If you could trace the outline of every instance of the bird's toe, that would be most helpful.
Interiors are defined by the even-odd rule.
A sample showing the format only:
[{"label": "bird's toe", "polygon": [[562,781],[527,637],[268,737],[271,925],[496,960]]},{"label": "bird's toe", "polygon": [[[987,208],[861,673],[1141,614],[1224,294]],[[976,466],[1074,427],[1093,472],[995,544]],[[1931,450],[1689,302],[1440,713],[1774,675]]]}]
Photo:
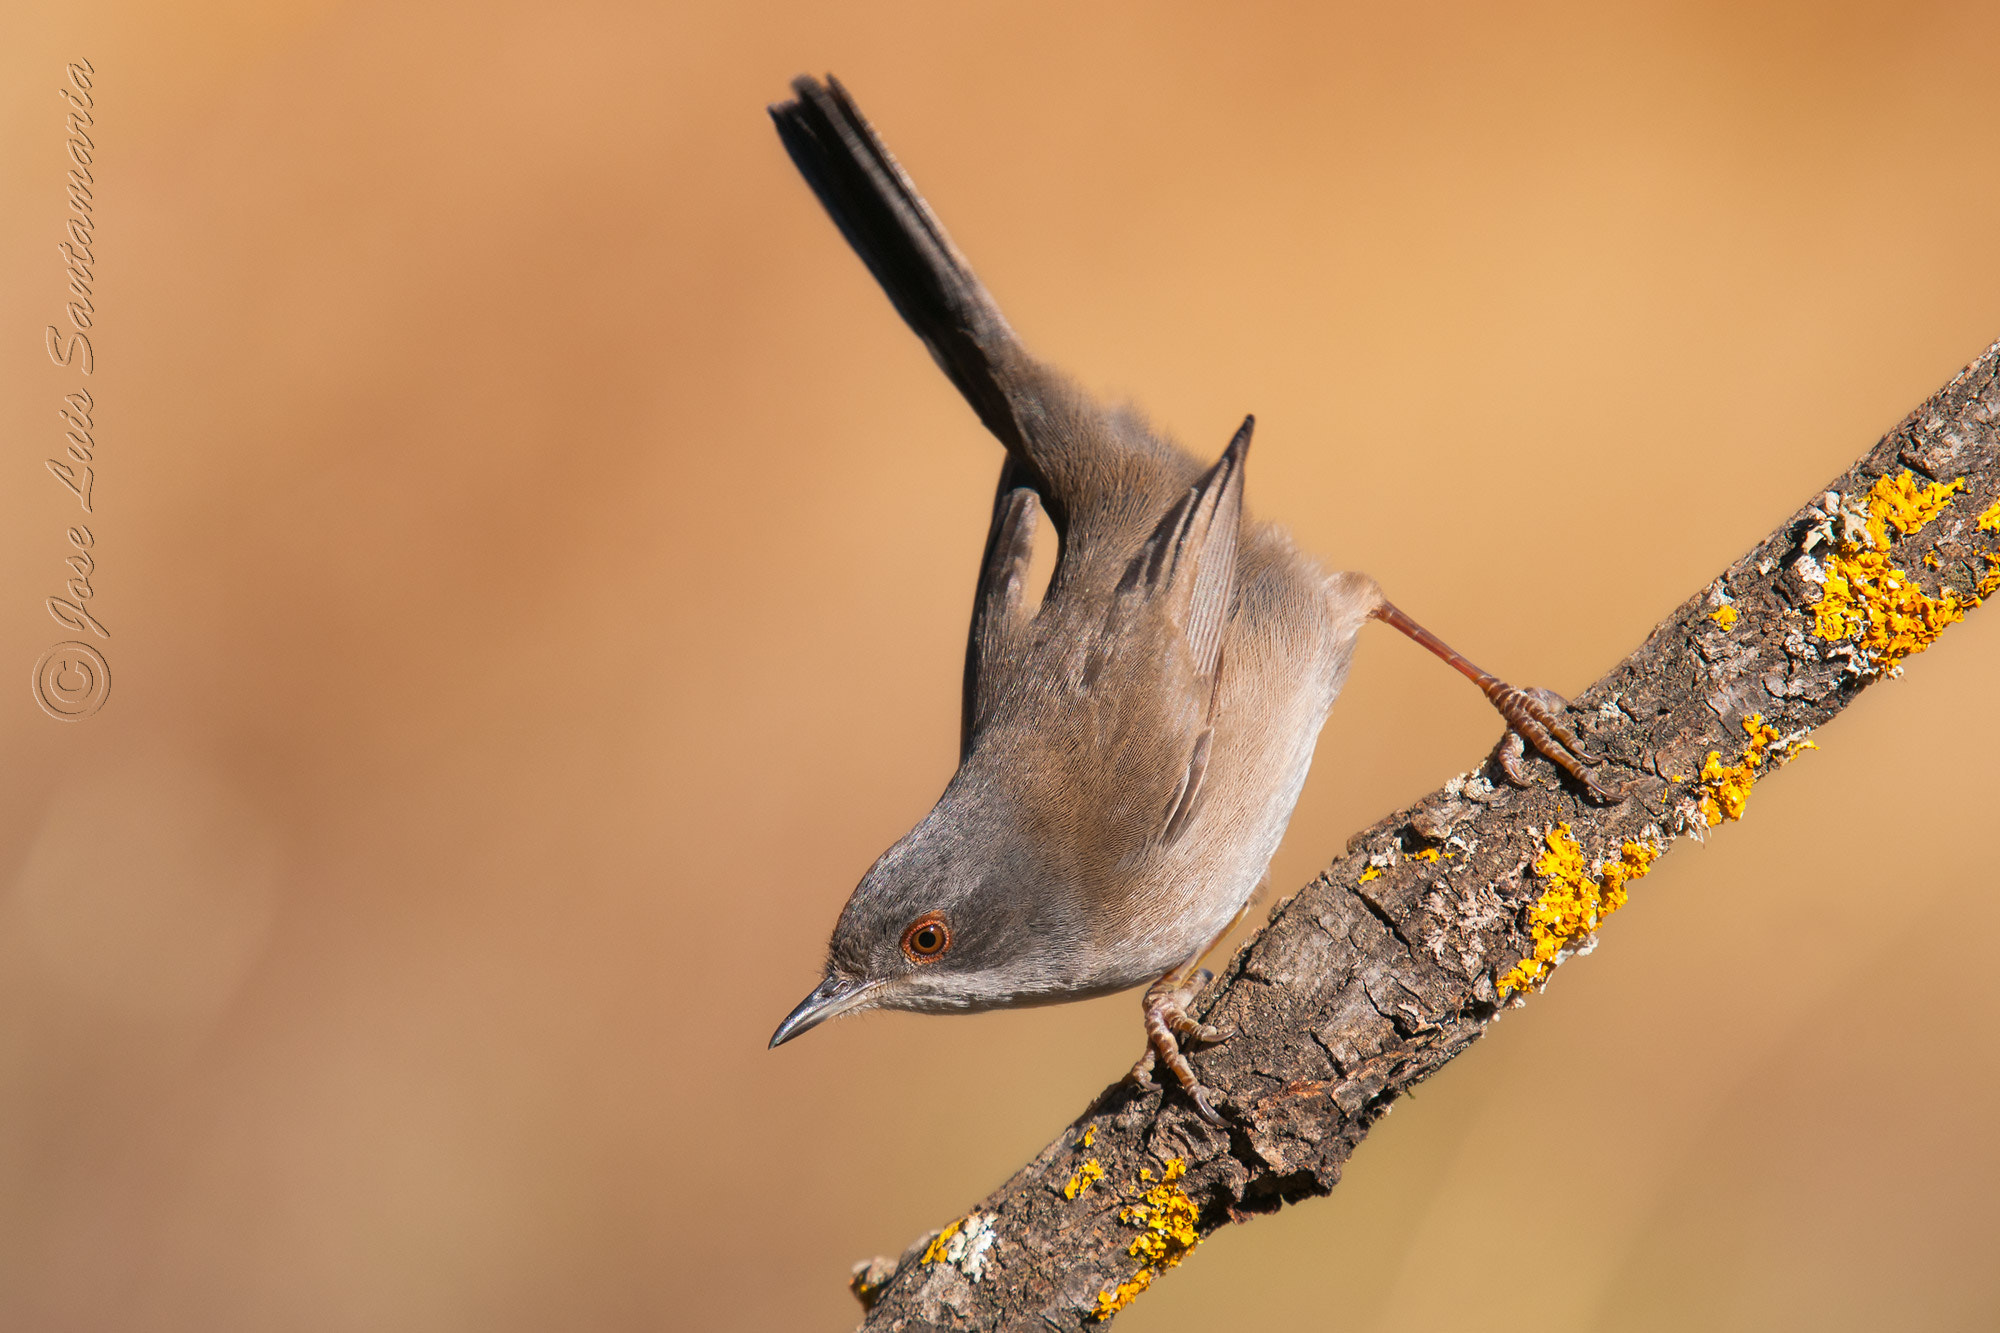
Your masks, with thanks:
[{"label": "bird's toe", "polygon": [[1616,798],[1599,785],[1589,770],[1603,764],[1602,757],[1590,755],[1573,729],[1565,721],[1561,714],[1569,708],[1568,702],[1553,691],[1538,687],[1529,689],[1505,689],[1493,699],[1509,728],[1497,758],[1506,779],[1518,786],[1531,785],[1520,765],[1527,745],[1533,745],[1536,751],[1581,784],[1593,797],[1608,803]]}]

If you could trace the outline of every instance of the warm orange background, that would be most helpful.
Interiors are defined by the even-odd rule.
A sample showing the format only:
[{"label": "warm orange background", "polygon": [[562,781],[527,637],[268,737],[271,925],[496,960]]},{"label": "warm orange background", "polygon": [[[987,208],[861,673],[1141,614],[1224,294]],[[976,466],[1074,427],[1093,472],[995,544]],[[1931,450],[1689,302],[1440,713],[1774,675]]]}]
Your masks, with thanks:
[{"label": "warm orange background", "polygon": [[[870,1015],[767,1053],[771,1028],[816,978],[826,931],[858,874],[932,799],[954,763],[962,634],[997,454],[796,179],[761,109],[802,69],[839,71],[912,169],[1032,345],[1208,452],[1252,409],[1260,422],[1250,501],[1506,676],[1577,690],[2000,333],[2000,25],[1992,5],[1589,5],[266,5],[14,6],[0,54],[0,412],[0,1328],[23,1331],[838,1329],[854,1321],[847,1266],[953,1218],[1000,1180],[1138,1053],[1132,998],[963,1020]],[[1144,1328],[1536,1329],[1992,1328],[2000,1318],[1994,855],[2000,613],[1985,611],[1838,721],[1707,848],[1679,847],[1583,960],[1380,1127],[1333,1198],[1216,1237],[1121,1322]],[[111,704],[79,725],[45,719],[26,688],[61,568],[69,498],[42,470],[67,378],[38,349],[61,300],[62,63],[82,53],[100,70],[99,613],[113,630]],[[1474,692],[1408,644],[1371,631],[1274,875],[1292,888],[1363,824],[1477,761],[1497,727]]]}]

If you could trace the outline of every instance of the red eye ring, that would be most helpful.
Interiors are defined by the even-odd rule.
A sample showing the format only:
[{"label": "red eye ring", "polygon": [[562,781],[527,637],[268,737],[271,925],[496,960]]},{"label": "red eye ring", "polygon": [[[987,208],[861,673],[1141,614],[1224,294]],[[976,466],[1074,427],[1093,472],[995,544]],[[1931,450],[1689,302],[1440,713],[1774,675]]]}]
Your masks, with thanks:
[{"label": "red eye ring", "polygon": [[941,914],[933,912],[917,919],[904,932],[901,942],[902,951],[913,963],[924,964],[935,962],[949,951],[952,941],[951,933]]}]

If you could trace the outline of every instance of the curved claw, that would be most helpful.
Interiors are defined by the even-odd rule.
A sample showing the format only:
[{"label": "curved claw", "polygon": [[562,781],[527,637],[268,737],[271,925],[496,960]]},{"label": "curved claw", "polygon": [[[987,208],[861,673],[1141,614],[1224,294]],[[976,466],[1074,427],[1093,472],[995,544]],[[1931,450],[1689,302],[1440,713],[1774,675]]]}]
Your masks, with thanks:
[{"label": "curved claw", "polygon": [[1156,1062],[1156,1053],[1150,1043],[1144,1053],[1124,1077],[1124,1081],[1134,1086],[1148,1090],[1156,1089],[1159,1085],[1152,1075]]},{"label": "curved claw", "polygon": [[1577,735],[1558,716],[1569,705],[1561,696],[1542,688],[1523,689],[1504,687],[1490,692],[1489,696],[1510,729],[1499,750],[1498,763],[1509,782],[1517,786],[1532,785],[1520,765],[1526,743],[1532,743],[1538,752],[1583,785],[1592,796],[1609,804],[1616,797],[1599,786],[1587,769],[1603,764],[1602,758],[1586,754]]},{"label": "curved claw", "polygon": [[1521,764],[1525,754],[1525,744],[1521,733],[1509,727],[1496,747],[1496,759],[1504,777],[1513,787],[1526,788],[1534,785]]}]

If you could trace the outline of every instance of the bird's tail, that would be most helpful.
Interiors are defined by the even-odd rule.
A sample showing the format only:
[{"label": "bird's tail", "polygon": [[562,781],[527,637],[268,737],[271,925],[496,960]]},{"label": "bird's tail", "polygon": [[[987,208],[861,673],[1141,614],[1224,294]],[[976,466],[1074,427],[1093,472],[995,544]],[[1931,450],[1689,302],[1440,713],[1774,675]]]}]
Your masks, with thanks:
[{"label": "bird's tail", "polygon": [[1033,373],[1015,335],[928,205],[837,80],[801,76],[792,83],[796,98],[769,108],[786,149],[854,250],[859,254],[898,310],[991,431],[1015,453],[1025,445],[1008,388],[1009,382]]}]

